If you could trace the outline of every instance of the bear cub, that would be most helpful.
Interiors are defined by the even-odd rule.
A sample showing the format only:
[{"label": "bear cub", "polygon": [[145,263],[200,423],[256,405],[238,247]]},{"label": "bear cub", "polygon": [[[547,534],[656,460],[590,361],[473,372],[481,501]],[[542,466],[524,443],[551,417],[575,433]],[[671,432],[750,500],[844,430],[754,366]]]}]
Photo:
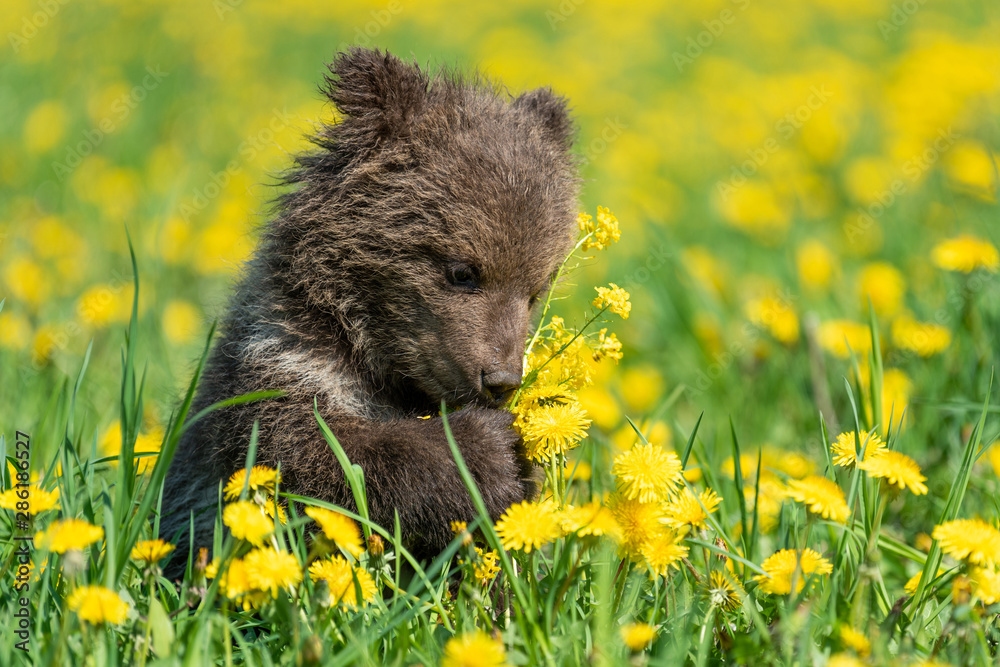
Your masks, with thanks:
[{"label": "bear cub", "polygon": [[321,433],[314,415],[314,402],[351,461],[364,469],[371,520],[391,529],[397,510],[406,544],[419,557],[430,558],[451,542],[450,521],[471,521],[477,513],[453,460],[438,413],[442,399],[456,411],[448,416],[452,432],[494,521],[512,504],[533,497],[535,487],[522,442],[503,406],[522,380],[522,361],[533,310],[575,237],[578,179],[571,151],[573,129],[565,101],[544,88],[513,97],[497,85],[448,73],[434,75],[379,50],[354,49],[335,58],[324,88],[340,119],[319,129],[315,151],[297,157],[287,181],[297,186],[279,200],[277,215],[264,227],[258,247],[243,269],[198,388],[191,415],[220,400],[255,391],[283,389],[284,397],[222,409],[191,425],[179,445],[165,482],[161,535],[186,547],[193,514],[195,548],[211,546],[219,483],[244,466],[253,423],[259,422],[258,463],[280,468],[285,490],[357,509],[341,467]]}]

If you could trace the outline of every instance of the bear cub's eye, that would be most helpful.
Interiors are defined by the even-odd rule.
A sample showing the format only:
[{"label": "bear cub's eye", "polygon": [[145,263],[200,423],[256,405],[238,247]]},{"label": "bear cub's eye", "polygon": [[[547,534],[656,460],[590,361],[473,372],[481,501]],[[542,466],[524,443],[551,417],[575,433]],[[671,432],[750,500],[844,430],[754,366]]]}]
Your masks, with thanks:
[{"label": "bear cub's eye", "polygon": [[478,268],[464,264],[456,263],[448,266],[446,270],[446,277],[449,283],[454,286],[469,290],[476,290],[479,286],[480,273]]}]

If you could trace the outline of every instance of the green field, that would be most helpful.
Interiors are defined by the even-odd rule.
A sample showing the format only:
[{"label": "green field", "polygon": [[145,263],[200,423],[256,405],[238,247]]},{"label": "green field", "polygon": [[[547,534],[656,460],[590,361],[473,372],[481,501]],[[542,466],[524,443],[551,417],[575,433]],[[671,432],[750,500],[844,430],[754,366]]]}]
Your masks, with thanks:
[{"label": "green field", "polygon": [[[372,665],[995,664],[1000,658],[1000,457],[996,367],[1000,345],[1000,161],[1000,7],[991,2],[710,0],[696,3],[505,2],[272,2],[233,0],[154,2],[7,0],[0,16],[0,431],[4,456],[0,562],[0,664],[368,664]],[[132,548],[155,537],[159,488],[210,332],[280,188],[279,177],[319,122],[334,122],[318,87],[336,50],[376,45],[429,68],[475,69],[517,92],[549,85],[573,107],[583,183],[581,209],[597,226],[568,264],[528,359],[530,372],[512,410],[546,481],[541,497],[493,524],[458,527],[452,547],[433,563],[412,563],[390,527],[310,510],[276,491],[287,520],[274,522],[274,488],[236,483],[229,524],[244,526],[242,537],[226,533],[178,586]],[[628,319],[593,300],[611,282],[629,292]],[[591,243],[613,225],[598,207],[614,212],[621,239],[600,250]]]}]

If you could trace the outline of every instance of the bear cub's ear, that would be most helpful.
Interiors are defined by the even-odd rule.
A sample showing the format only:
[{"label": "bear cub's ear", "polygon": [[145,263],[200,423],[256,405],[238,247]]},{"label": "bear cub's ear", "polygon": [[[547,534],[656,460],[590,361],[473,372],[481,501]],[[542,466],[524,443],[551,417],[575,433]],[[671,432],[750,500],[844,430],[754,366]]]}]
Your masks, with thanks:
[{"label": "bear cub's ear", "polygon": [[363,134],[367,134],[377,143],[408,135],[413,120],[426,108],[429,77],[414,64],[409,65],[387,52],[356,47],[338,55],[329,67],[331,75],[326,76],[325,93],[348,122]]},{"label": "bear cub's ear", "polygon": [[547,135],[563,148],[567,149],[571,146],[574,134],[574,128],[570,117],[566,99],[556,95],[548,88],[539,88],[520,95],[514,100],[513,106],[533,115],[541,124]]}]

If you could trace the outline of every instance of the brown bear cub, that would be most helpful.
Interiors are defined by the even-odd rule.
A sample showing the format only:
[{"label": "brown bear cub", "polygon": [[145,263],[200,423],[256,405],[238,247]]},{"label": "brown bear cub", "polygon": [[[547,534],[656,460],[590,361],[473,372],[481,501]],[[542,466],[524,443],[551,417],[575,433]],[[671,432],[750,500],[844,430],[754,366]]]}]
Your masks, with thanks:
[{"label": "brown bear cub", "polygon": [[356,509],[341,466],[319,431],[313,401],[352,461],[364,469],[371,520],[391,528],[397,510],[406,544],[420,557],[431,557],[449,543],[451,520],[472,520],[477,513],[454,463],[438,412],[442,400],[457,411],[448,416],[455,439],[494,521],[512,504],[533,496],[535,488],[522,443],[503,405],[521,382],[523,353],[534,308],[575,236],[578,181],[570,149],[573,131],[564,100],[541,88],[512,98],[502,88],[448,74],[434,76],[385,52],[356,49],[336,57],[324,91],[339,112],[339,122],[324,126],[314,140],[319,150],[297,158],[288,181],[298,186],[280,200],[279,214],[264,227],[258,249],[245,266],[202,377],[191,415],[217,401],[255,391],[281,389],[285,397],[223,409],[192,425],[179,445],[165,483],[161,535],[169,539],[181,533],[181,554],[187,550],[187,527],[194,513],[196,547],[211,546],[219,482],[243,467],[254,421],[259,422],[258,463],[281,468],[284,489]]}]

